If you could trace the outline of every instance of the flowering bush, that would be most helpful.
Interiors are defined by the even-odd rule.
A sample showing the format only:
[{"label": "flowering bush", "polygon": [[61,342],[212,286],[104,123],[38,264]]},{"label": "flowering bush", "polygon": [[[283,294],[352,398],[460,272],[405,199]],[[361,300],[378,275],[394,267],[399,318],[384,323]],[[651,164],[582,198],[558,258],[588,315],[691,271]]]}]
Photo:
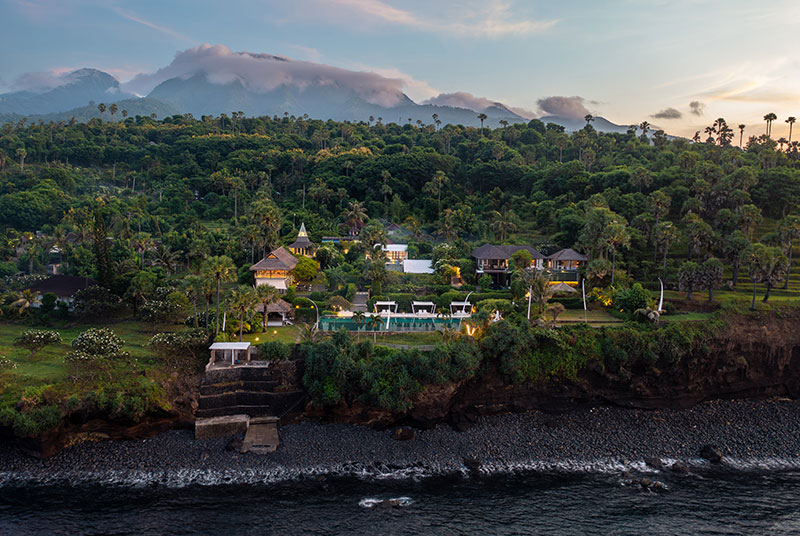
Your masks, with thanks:
[{"label": "flowering bush", "polygon": [[4,356],[0,356],[0,372],[4,372],[6,371],[15,369],[17,367],[16,363],[8,359]]},{"label": "flowering bush", "polygon": [[81,334],[72,341],[72,346],[75,351],[99,357],[113,357],[121,355],[121,351],[124,341],[107,328],[90,328]]},{"label": "flowering bush", "polygon": [[50,344],[58,343],[62,342],[61,336],[58,332],[49,330],[27,330],[14,340],[14,344],[27,349],[31,352],[31,356],[46,346]]}]

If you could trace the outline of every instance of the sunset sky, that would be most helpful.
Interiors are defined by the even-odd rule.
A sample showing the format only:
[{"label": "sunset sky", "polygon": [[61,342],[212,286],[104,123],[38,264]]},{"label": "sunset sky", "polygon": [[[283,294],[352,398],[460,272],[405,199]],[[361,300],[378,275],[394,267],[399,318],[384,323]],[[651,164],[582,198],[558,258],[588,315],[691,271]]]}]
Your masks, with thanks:
[{"label": "sunset sky", "polygon": [[581,113],[581,107],[621,125],[648,121],[674,134],[689,136],[723,116],[731,125],[746,123],[750,134],[763,133],[763,115],[773,111],[779,116],[772,135],[787,134],[786,116],[800,116],[800,57],[798,53],[799,1],[614,0],[561,2],[494,0],[427,1],[413,0],[309,0],[275,1],[148,0],[132,1],[73,0],[0,0],[0,17],[4,29],[0,36],[0,91],[24,89],[35,73],[62,72],[88,66],[107,71],[124,83],[140,73],[151,73],[171,63],[177,52],[208,43],[239,51],[274,54],[403,80],[403,91],[418,102],[446,93],[464,92],[502,102],[540,116],[540,100],[552,96],[573,97],[568,113]]}]

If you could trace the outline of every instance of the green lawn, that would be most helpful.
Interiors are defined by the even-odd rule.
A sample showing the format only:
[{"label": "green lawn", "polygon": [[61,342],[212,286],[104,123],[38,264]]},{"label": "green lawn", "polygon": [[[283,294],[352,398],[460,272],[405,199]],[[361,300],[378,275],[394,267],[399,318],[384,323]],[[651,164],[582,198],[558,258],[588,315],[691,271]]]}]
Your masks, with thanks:
[{"label": "green lawn", "polygon": [[559,323],[568,322],[580,322],[587,321],[592,324],[597,324],[620,323],[621,321],[608,313],[605,309],[590,310],[586,311],[586,316],[584,316],[584,311],[581,309],[567,309],[558,318]]},{"label": "green lawn", "polygon": [[[268,327],[267,333],[252,333],[243,335],[243,341],[256,345],[269,341],[276,341],[293,344],[297,341],[299,330],[298,326],[285,326],[283,327]],[[238,342],[238,333],[231,339]]]},{"label": "green lawn", "polygon": [[[414,346],[433,345],[442,341],[442,335],[437,331],[432,332],[411,332],[382,335],[378,335],[377,340],[378,344],[392,344]],[[373,338],[373,334],[366,332],[362,332],[361,336],[366,337]]]}]

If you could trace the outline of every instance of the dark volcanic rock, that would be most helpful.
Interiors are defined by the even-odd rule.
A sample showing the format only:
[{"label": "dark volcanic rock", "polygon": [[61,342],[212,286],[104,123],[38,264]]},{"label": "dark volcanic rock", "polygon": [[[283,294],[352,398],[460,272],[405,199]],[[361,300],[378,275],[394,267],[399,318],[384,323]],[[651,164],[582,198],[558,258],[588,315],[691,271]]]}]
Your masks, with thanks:
[{"label": "dark volcanic rock", "polygon": [[413,440],[415,436],[414,430],[409,427],[400,427],[394,429],[391,435],[392,439],[399,441],[404,441]]},{"label": "dark volcanic rock", "polygon": [[722,462],[723,456],[722,452],[718,447],[711,445],[706,445],[701,448],[700,452],[700,456],[712,463],[717,464]]},{"label": "dark volcanic rock", "polygon": [[664,467],[664,465],[660,458],[653,457],[649,457],[644,460],[647,465],[655,469],[662,470]]},{"label": "dark volcanic rock", "polygon": [[689,469],[687,465],[679,461],[673,463],[671,467],[672,472],[680,474],[687,474],[689,473]]}]

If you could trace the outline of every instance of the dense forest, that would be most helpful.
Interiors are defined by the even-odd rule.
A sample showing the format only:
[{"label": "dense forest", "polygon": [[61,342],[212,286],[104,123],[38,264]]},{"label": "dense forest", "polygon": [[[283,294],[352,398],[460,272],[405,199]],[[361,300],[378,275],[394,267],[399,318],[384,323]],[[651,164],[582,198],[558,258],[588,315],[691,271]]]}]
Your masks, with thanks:
[{"label": "dense forest", "polygon": [[[439,124],[434,116],[431,124],[336,123],[297,117],[249,118],[235,112],[229,117],[127,117],[120,122],[5,124],[0,135],[0,216],[4,275],[40,269],[52,245],[58,245],[65,273],[93,277],[122,294],[134,271],[160,265],[168,272],[197,265],[204,257],[230,256],[246,283],[248,265],[271,248],[293,240],[302,221],[317,244],[323,235],[378,232],[390,223],[401,224],[412,236],[412,255],[426,256],[437,243],[451,245],[450,262],[468,266],[470,246],[486,242],[530,244],[547,253],[570,246],[593,258],[587,275],[597,283],[617,277],[652,282],[659,276],[677,286],[681,264],[687,260],[699,265],[714,257],[731,268],[734,286],[751,243],[763,242],[771,255],[791,254],[790,243],[799,234],[800,154],[797,141],[774,140],[767,134],[744,138],[744,124],[736,137],[722,118],[706,129],[707,140],[670,139],[663,131],[651,132],[647,123],[631,127],[627,134],[602,134],[592,128],[590,115],[585,128],[568,135],[561,127],[536,120],[492,130]],[[346,258],[323,251],[319,260],[337,282],[372,283],[353,253]],[[109,246],[98,244],[97,233],[115,238]],[[71,232],[80,239],[64,241]]]}]

